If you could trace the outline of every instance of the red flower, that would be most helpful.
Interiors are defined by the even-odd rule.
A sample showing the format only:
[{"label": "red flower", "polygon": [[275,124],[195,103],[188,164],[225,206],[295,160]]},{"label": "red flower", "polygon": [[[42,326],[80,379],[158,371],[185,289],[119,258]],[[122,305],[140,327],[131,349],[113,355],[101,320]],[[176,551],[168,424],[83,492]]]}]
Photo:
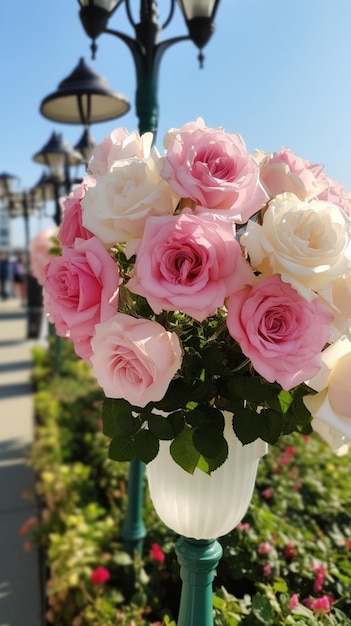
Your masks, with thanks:
[{"label": "red flower", "polygon": [[295,548],[292,542],[288,542],[285,547],[284,552],[285,558],[288,560],[292,560],[295,556],[296,555]]},{"label": "red flower", "polygon": [[93,571],[91,575],[91,582],[95,585],[99,585],[103,584],[108,581],[111,577],[110,573],[105,567],[101,566],[100,566],[93,570]]},{"label": "red flower", "polygon": [[157,543],[153,543],[151,546],[150,554],[150,558],[161,563],[163,563],[165,559],[165,555],[161,548]]}]

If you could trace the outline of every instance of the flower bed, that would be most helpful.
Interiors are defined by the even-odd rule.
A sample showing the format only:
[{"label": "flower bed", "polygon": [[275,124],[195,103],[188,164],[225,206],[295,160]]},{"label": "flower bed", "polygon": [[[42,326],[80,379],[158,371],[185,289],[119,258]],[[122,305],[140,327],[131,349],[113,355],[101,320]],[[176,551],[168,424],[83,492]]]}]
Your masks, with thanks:
[{"label": "flower bed", "polygon": [[[91,374],[89,366],[74,356],[70,342],[63,340],[61,376],[53,373],[54,343],[49,351],[35,348],[33,377],[37,420],[36,438],[30,461],[37,474],[36,490],[42,504],[40,520],[29,520],[22,532],[27,547],[30,538],[44,550],[47,573],[47,624],[74,626],[158,626],[175,624],[180,592],[179,569],[174,553],[175,535],[164,526],[154,511],[146,491],[144,521],[148,530],[142,558],[136,555],[133,561],[124,550],[120,534],[126,503],[126,480],[128,464],[108,460],[108,440],[102,432],[100,415],[102,394]],[[350,625],[351,603],[351,501],[349,489],[349,454],[343,457],[335,456],[316,434],[303,438],[290,434],[261,461],[254,497],[247,514],[236,530],[221,539],[224,554],[218,567],[214,588],[214,626],[296,625],[305,626],[337,624]]]}]

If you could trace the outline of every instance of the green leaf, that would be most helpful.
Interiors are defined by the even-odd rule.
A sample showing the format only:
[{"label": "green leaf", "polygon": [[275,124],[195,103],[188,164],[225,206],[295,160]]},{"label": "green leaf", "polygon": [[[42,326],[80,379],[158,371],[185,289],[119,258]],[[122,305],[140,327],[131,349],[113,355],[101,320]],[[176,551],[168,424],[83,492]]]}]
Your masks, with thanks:
[{"label": "green leaf", "polygon": [[151,432],[157,439],[164,440],[170,440],[174,438],[176,434],[173,427],[173,423],[168,417],[164,417],[160,415],[150,414],[148,418],[148,422],[149,428]]},{"label": "green leaf", "polygon": [[132,406],[124,400],[117,399],[105,398],[102,407],[103,433],[107,436],[112,438],[117,435],[120,436],[126,435],[128,436],[137,430],[139,426],[137,419],[132,416]]},{"label": "green leaf", "polygon": [[206,380],[204,381],[199,381],[191,387],[190,396],[192,400],[196,402],[203,403],[208,401],[217,396],[217,387],[212,381]]},{"label": "green leaf", "polygon": [[210,406],[206,405],[196,405],[193,409],[189,410],[186,415],[186,420],[193,428],[198,427],[202,427],[210,424],[214,424],[219,431],[223,432],[224,428],[224,417],[222,411],[215,407]]},{"label": "green leaf", "polygon": [[299,426],[304,427],[310,424],[312,417],[310,413],[305,405],[303,401],[303,396],[297,396],[294,400],[291,406],[291,411],[293,411],[296,421]]},{"label": "green leaf", "polygon": [[225,440],[223,436],[223,431],[216,424],[210,423],[206,423],[205,425],[194,430],[193,435],[193,442],[195,447],[204,457],[215,458],[221,453],[222,448],[225,444]]},{"label": "green leaf", "polygon": [[176,436],[181,432],[184,427],[184,416],[182,411],[176,411],[172,413],[171,413],[168,418],[169,421],[172,425],[174,436]]},{"label": "green leaf", "polygon": [[259,436],[265,441],[270,444],[275,444],[277,441],[283,430],[284,422],[284,418],[282,414],[277,412],[272,409],[268,409],[262,411],[259,415],[260,419],[260,423]]},{"label": "green leaf", "polygon": [[242,376],[236,375],[222,379],[220,386],[220,390],[223,395],[230,398],[241,398],[256,404],[261,404],[278,395],[281,389],[280,385],[272,383],[267,383],[263,381],[261,377],[253,376]]},{"label": "green leaf", "polygon": [[279,394],[278,398],[282,412],[285,413],[287,412],[293,400],[292,396],[289,392],[282,389]]},{"label": "green leaf", "polygon": [[134,445],[135,457],[142,461],[146,464],[153,460],[156,456],[159,450],[159,441],[149,430],[145,429],[140,429],[136,434],[134,440]]},{"label": "green leaf", "polygon": [[218,345],[212,344],[209,346],[202,350],[201,354],[206,371],[218,375],[223,375],[227,373],[228,369],[223,363],[225,354],[218,349]]},{"label": "green leaf", "polygon": [[217,469],[224,463],[227,458],[228,454],[228,445],[225,439],[223,437],[223,443],[220,451],[218,455],[211,458],[200,455],[198,463],[198,468],[208,474],[210,474]]},{"label": "green leaf", "polygon": [[129,461],[135,458],[134,443],[133,438],[126,436],[117,436],[112,439],[109,448],[109,457],[113,460],[122,462],[125,461]]},{"label": "green leaf", "polygon": [[186,471],[191,474],[193,474],[199,460],[200,454],[194,446],[192,437],[193,433],[192,429],[184,428],[176,437],[173,441],[170,447],[170,453],[175,462],[179,465]]},{"label": "green leaf", "polygon": [[170,412],[176,409],[185,407],[189,399],[190,395],[190,389],[182,377],[177,379],[173,380],[169,386],[165,395],[159,402],[155,402],[153,406],[157,408],[166,412]]},{"label": "green leaf", "polygon": [[261,415],[246,406],[236,411],[233,418],[233,426],[235,434],[244,445],[254,441],[261,436]]},{"label": "green leaf", "polygon": [[285,580],[281,578],[276,578],[273,584],[273,588],[275,592],[283,593],[287,593],[288,589],[288,588],[287,584]]},{"label": "green leaf", "polygon": [[256,593],[252,600],[252,611],[255,616],[259,621],[267,626],[273,624],[274,614],[274,610],[269,599],[259,593]]}]

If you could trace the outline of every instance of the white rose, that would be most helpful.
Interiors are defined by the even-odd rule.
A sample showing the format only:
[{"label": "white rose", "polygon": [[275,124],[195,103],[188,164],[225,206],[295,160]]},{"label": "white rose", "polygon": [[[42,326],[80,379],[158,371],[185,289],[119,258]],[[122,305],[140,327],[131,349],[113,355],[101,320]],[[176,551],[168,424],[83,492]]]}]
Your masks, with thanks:
[{"label": "white rose", "polygon": [[83,225],[97,236],[104,244],[111,246],[117,243],[126,243],[126,253],[128,258],[133,255],[143,234],[144,226],[147,217],[151,215],[159,215],[172,214],[177,204],[178,199],[164,180],[160,176],[163,160],[154,147],[147,159],[133,158],[115,161],[107,175],[98,177],[96,186],[89,188],[82,201],[83,215],[82,219]]},{"label": "white rose", "polygon": [[321,353],[322,367],[314,378],[307,382],[308,386],[318,392],[314,395],[306,395],[303,400],[305,405],[313,417],[312,426],[331,446],[335,450],[342,448],[351,438],[351,389],[350,382],[351,360],[351,342],[345,335]]},{"label": "white rose", "polygon": [[153,137],[152,133],[145,133],[141,137],[137,131],[130,133],[123,127],[119,127],[112,131],[109,135],[104,138],[102,142],[95,147],[92,156],[88,165],[88,173],[96,178],[107,174],[111,169],[115,161],[123,159],[128,159],[135,157],[143,159],[147,159],[150,153]]},{"label": "white rose", "polygon": [[241,239],[248,253],[252,267],[267,275],[279,273],[285,282],[289,282],[306,297],[303,287],[317,292],[328,287],[339,277],[350,273],[351,262],[350,253],[350,237],[345,216],[340,208],[328,202],[322,201],[303,202],[292,194],[281,194],[272,200],[264,214],[262,226],[251,220],[248,224],[246,233]]}]

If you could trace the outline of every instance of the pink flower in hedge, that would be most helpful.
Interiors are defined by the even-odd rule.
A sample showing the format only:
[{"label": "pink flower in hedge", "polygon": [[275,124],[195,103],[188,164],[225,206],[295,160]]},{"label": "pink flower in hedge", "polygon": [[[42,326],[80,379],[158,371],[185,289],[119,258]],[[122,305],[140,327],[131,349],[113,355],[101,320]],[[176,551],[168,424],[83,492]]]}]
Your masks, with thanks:
[{"label": "pink flower in hedge", "polygon": [[95,179],[86,177],[79,186],[76,187],[62,202],[63,212],[63,216],[58,235],[59,240],[62,245],[68,247],[73,247],[76,238],[87,239],[94,235],[82,225],[82,210],[81,201],[85,194],[88,188],[95,185]]},{"label": "pink flower in hedge", "polygon": [[272,545],[268,542],[261,542],[258,547],[258,553],[261,555],[266,555],[270,553],[272,549]]},{"label": "pink flower in hedge", "polygon": [[320,565],[312,565],[312,570],[316,572],[316,579],[315,577],[313,588],[314,588],[314,592],[318,593],[322,591],[323,586],[326,575],[326,571],[324,567]]},{"label": "pink flower in hedge", "polygon": [[289,604],[289,609],[292,610],[293,610],[298,606],[299,602],[299,598],[298,594],[293,594],[290,599]]},{"label": "pink flower in hedge", "polygon": [[34,237],[32,239],[29,246],[30,256],[31,271],[33,275],[37,280],[40,285],[43,285],[45,280],[45,269],[49,262],[52,260],[53,256],[50,252],[50,250],[54,245],[53,238],[57,236],[57,227],[49,227],[41,231]]},{"label": "pink flower in hedge", "polygon": [[229,294],[247,284],[252,283],[255,277],[249,266],[243,258],[239,243],[235,240],[233,222],[211,213],[197,215],[184,213],[174,216],[152,217],[146,221],[144,235],[136,254],[135,275],[128,283],[128,287],[132,292],[146,297],[155,314],[165,310],[179,310],[201,322],[207,317],[214,315],[218,307],[222,307],[225,299]]},{"label": "pink flower in hedge", "polygon": [[296,450],[294,447],[290,446],[286,446],[283,452],[278,456],[277,461],[279,463],[283,465],[289,465],[291,462],[295,454]]},{"label": "pink flower in hedge", "polygon": [[271,565],[267,564],[263,566],[263,574],[265,577],[269,577],[272,573],[272,569]]},{"label": "pink flower in hedge", "polygon": [[250,528],[250,524],[249,523],[245,523],[239,522],[236,527],[237,530],[239,530],[243,531],[248,532]]},{"label": "pink flower in hedge", "polygon": [[118,312],[114,317],[96,326],[95,334],[91,342],[93,353],[91,360],[94,374],[107,397],[114,398],[124,398],[133,406],[144,407],[150,402],[154,402],[162,399],[173,377],[181,366],[182,356],[182,351],[178,336],[174,333],[169,332],[156,322],[148,320],[135,318]]},{"label": "pink flower in hedge", "polygon": [[110,573],[108,569],[102,566],[98,566],[91,574],[91,582],[95,585],[101,585],[107,582],[111,577]]},{"label": "pink flower in hedge", "polygon": [[233,294],[228,300],[228,309],[227,326],[230,334],[239,344],[243,352],[251,361],[256,371],[270,382],[277,381],[286,391],[307,380],[312,372],[317,373],[321,365],[321,352],[328,338],[333,317],[329,310],[316,298],[309,303],[297,293],[288,283],[284,283],[277,274],[258,283],[252,287],[248,286]]},{"label": "pink flower in hedge", "polygon": [[270,488],[266,488],[266,489],[262,491],[262,496],[267,500],[272,498],[274,494],[272,489]]},{"label": "pink flower in hedge", "polygon": [[152,559],[161,563],[163,563],[165,559],[165,555],[159,544],[155,543],[154,542],[151,546],[150,555],[151,559]]},{"label": "pink flower in hedge", "polygon": [[317,614],[325,614],[329,613],[332,607],[333,600],[334,599],[328,596],[324,595],[319,598],[315,599],[307,598],[303,602],[306,606]]},{"label": "pink flower in hedge", "polygon": [[229,212],[233,219],[241,223],[245,222],[266,203],[267,197],[261,186],[259,178],[259,166],[253,157],[248,153],[242,137],[237,133],[226,133],[223,128],[210,129],[206,127],[203,118],[186,124],[179,129],[171,129],[165,136],[166,155],[162,175],[169,183],[176,194],[183,198],[189,198],[197,205],[196,210],[216,210]]},{"label": "pink flower in hedge", "polygon": [[58,335],[67,336],[77,342],[78,354],[84,353],[87,361],[91,355],[90,340],[94,333],[95,325],[109,318],[116,312],[118,295],[119,275],[116,264],[98,239],[94,237],[86,240],[77,239],[74,248],[63,248],[62,256],[53,258],[46,270],[44,308],[55,324]]}]

